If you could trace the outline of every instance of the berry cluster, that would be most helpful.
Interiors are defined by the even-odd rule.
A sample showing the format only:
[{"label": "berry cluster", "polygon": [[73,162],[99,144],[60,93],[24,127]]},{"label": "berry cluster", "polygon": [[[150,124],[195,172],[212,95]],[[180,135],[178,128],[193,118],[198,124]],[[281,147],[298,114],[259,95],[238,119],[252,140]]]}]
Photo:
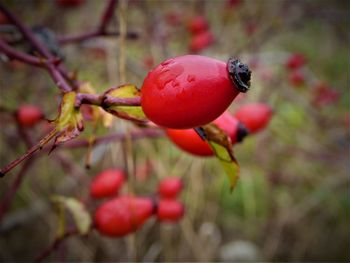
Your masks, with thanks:
[{"label": "berry cluster", "polygon": [[121,237],[136,231],[152,216],[156,216],[159,222],[167,222],[174,223],[181,219],[184,213],[184,208],[183,204],[175,199],[179,194],[183,187],[183,183],[179,177],[167,177],[160,181],[158,188],[159,198],[144,197],[140,197],[129,195],[118,195],[126,177],[124,171],[117,169],[107,169],[96,176],[92,181],[90,187],[90,196],[96,199],[103,198],[113,198],[106,201],[97,207],[94,217],[95,224],[97,229],[101,234],[113,237]]}]

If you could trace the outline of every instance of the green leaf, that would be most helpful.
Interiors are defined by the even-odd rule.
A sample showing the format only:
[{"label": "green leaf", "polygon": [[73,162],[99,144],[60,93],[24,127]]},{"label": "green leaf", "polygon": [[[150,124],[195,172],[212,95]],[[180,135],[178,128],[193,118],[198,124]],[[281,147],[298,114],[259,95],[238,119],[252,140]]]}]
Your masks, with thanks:
[{"label": "green leaf", "polygon": [[224,131],[214,124],[209,124],[202,127],[205,134],[205,138],[208,142],[215,155],[218,159],[228,177],[230,182],[231,190],[233,190],[236,185],[239,178],[240,171],[238,163],[233,153],[232,148],[232,144],[230,139]]},{"label": "green leaf", "polygon": [[[138,122],[143,122],[147,121],[147,119],[143,111],[141,106],[107,106],[103,108],[108,112],[120,118],[126,119]],[[133,85],[123,85],[118,87],[107,90],[104,94],[104,96],[108,96],[114,98],[137,98],[141,96],[141,94],[137,87]]]},{"label": "green leaf", "polygon": [[83,119],[81,114],[79,110],[75,106],[76,96],[76,92],[69,92],[64,94],[61,102],[59,115],[54,122],[55,122],[56,126],[55,131],[56,129],[57,136],[55,137],[55,141],[51,151],[59,144],[70,140],[78,136],[84,128],[83,123]]},{"label": "green leaf", "polygon": [[55,196],[51,198],[53,199],[52,200],[56,205],[65,207],[72,215],[77,228],[78,228],[80,234],[87,234],[90,229],[92,222],[90,215],[87,211],[85,207],[81,202],[74,198],[67,197],[61,196]]}]

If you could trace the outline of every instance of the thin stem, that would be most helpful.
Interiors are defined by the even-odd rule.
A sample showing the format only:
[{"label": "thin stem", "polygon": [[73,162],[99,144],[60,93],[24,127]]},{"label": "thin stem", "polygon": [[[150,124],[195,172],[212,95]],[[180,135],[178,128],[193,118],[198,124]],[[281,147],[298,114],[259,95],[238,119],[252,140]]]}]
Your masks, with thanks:
[{"label": "thin stem", "polygon": [[117,0],[110,0],[106,6],[105,11],[104,11],[100,21],[100,26],[99,24],[98,31],[101,32],[105,32],[108,24],[112,18],[114,13],[115,8],[117,3]]},{"label": "thin stem", "polygon": [[[64,36],[58,37],[58,42],[62,45],[68,44],[76,42],[80,42],[88,40],[94,38],[103,36],[108,37],[117,37],[121,34],[120,33],[119,31],[109,32],[103,32],[96,30],[98,31],[95,31],[79,34]],[[131,39],[136,39],[139,37],[139,33],[135,31],[128,31],[126,35],[126,38]]]},{"label": "thin stem", "polygon": [[6,173],[10,171],[22,162],[30,157],[36,152],[42,149],[42,147],[52,139],[57,133],[58,132],[54,129],[35,145],[30,148],[26,153],[13,161],[4,167],[0,170],[0,177],[4,177],[6,174]]},{"label": "thin stem", "polygon": [[0,204],[0,222],[1,222],[3,217],[7,211],[10,206],[13,199],[22,182],[25,175],[29,168],[32,164],[35,159],[30,159],[25,162],[16,176],[16,177],[12,185],[8,190],[4,196]]},{"label": "thin stem", "polygon": [[[130,132],[130,137],[135,140],[137,139],[148,138],[155,138],[164,136],[164,132],[163,131],[158,129],[148,128],[149,129],[145,129],[133,131]],[[105,135],[107,136],[97,137],[92,143],[92,145],[96,145],[104,143],[108,143],[114,141],[120,141],[126,139],[127,136],[126,133],[114,133],[116,134]],[[88,147],[91,143],[88,139],[79,139],[81,140],[76,140],[65,143],[64,148],[69,148],[73,149],[77,148]]]},{"label": "thin stem", "polygon": [[16,50],[9,45],[7,43],[0,39],[0,51],[4,53],[7,57],[18,60],[37,67],[45,67],[45,63],[43,63],[43,61],[36,57]]},{"label": "thin stem", "polygon": [[67,230],[61,237],[56,237],[56,239],[45,249],[38,255],[34,261],[35,262],[37,263],[42,261],[51,254],[54,250],[58,248],[58,247],[63,241],[69,237],[80,234],[78,230],[74,228],[74,229]]},{"label": "thin stem", "polygon": [[[55,58],[42,42],[40,42],[30,29],[27,27],[14,15],[2,4],[0,2],[0,9],[7,17],[19,30],[22,34],[28,41],[42,56],[50,61],[60,61],[56,58]],[[66,81],[66,80],[62,75],[61,71],[57,69],[57,63],[46,63],[46,67],[54,80],[56,84],[63,92],[67,92],[73,90]]]}]

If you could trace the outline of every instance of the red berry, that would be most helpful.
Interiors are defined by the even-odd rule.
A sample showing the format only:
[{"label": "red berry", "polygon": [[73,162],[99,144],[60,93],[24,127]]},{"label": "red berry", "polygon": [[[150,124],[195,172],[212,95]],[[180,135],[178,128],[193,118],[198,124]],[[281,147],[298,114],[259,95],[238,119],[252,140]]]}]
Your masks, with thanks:
[{"label": "red berry", "polygon": [[136,230],[143,225],[146,220],[151,217],[153,213],[154,207],[153,201],[148,198],[140,198],[129,196],[124,196],[110,200],[99,206],[95,213],[95,217],[94,217],[97,229],[102,234],[109,236],[116,237],[120,237],[128,234]]},{"label": "red berry", "polygon": [[102,172],[95,177],[91,183],[90,188],[90,193],[93,198],[100,198],[109,197],[114,195],[119,191],[123,184],[125,179],[125,174],[122,170],[116,169],[109,169]]},{"label": "red berry", "polygon": [[183,187],[183,181],[178,177],[168,177],[161,180],[158,187],[158,191],[159,195],[163,198],[167,198],[172,199],[177,197],[177,196],[181,191]]},{"label": "red berry", "polygon": [[56,3],[61,6],[66,7],[75,7],[79,6],[85,2],[85,0],[56,0]]},{"label": "red berry", "polygon": [[6,15],[2,12],[0,10],[0,25],[4,24],[8,24],[9,22]]},{"label": "red berry", "polygon": [[202,32],[193,36],[190,42],[190,50],[194,52],[199,52],[211,45],[214,41],[214,37],[212,33],[209,31],[206,31]]},{"label": "red berry", "polygon": [[21,126],[26,127],[32,127],[36,125],[40,120],[42,120],[44,115],[43,114],[42,110],[38,107],[33,105],[22,105],[17,109],[16,116],[18,121]]},{"label": "red berry", "polygon": [[208,123],[212,121],[223,113],[240,91],[244,92],[248,90],[250,79],[250,71],[247,66],[243,64],[238,60],[230,59],[227,66],[224,62],[218,60],[202,56],[194,55],[185,55],[166,60],[151,71],[144,80],[141,90],[142,95],[141,100],[141,104],[144,112],[149,119],[156,124],[167,128],[182,129],[197,127]]},{"label": "red berry", "polygon": [[159,221],[166,222],[174,222],[178,221],[183,217],[184,213],[184,205],[176,200],[170,199],[159,200],[157,211],[157,217]]},{"label": "red berry", "polygon": [[[200,138],[198,134],[192,129],[177,130],[173,129],[166,129],[167,136],[170,138],[173,143],[183,150],[189,153],[199,156],[212,156],[213,153],[208,143]],[[215,124],[225,132],[230,138],[233,144],[237,142],[242,140],[247,134],[246,129],[236,118],[226,111],[218,118],[212,122]]]},{"label": "red berry", "polygon": [[191,34],[195,35],[202,32],[207,31],[209,27],[208,23],[205,17],[203,16],[196,16],[189,21],[188,25],[188,29]]},{"label": "red berry", "polygon": [[339,92],[331,88],[328,84],[324,83],[319,83],[314,86],[313,93],[313,100],[312,102],[314,106],[319,107],[324,106],[335,103],[339,100],[340,96]]},{"label": "red berry", "polygon": [[286,64],[287,68],[293,70],[293,69],[297,69],[301,67],[306,63],[306,59],[304,55],[300,53],[294,53],[296,54],[292,54],[287,60]]},{"label": "red berry", "polygon": [[291,85],[295,87],[299,87],[305,84],[305,78],[303,73],[297,70],[295,70],[289,73],[289,81]]},{"label": "red berry", "polygon": [[255,133],[262,129],[267,125],[269,121],[272,116],[272,111],[271,107],[265,104],[261,103],[250,103],[252,104],[248,104],[241,106],[235,114],[235,117],[245,125],[251,133]]},{"label": "red berry", "polygon": [[233,8],[238,6],[242,4],[243,0],[227,0],[227,5],[229,8]]}]

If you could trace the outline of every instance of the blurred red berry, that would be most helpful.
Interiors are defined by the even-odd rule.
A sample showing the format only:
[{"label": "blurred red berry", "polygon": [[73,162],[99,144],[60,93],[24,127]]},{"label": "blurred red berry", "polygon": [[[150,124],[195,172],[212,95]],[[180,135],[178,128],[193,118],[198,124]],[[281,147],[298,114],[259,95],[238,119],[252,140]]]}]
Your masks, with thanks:
[{"label": "blurred red berry", "polygon": [[246,35],[250,37],[251,36],[254,34],[258,27],[257,23],[252,21],[250,21],[247,23],[246,24],[244,28]]},{"label": "blurred red berry", "polygon": [[119,237],[124,236],[130,233],[135,231],[143,225],[147,219],[151,217],[153,213],[154,207],[153,201],[149,198],[136,197],[130,196],[123,196],[107,201],[97,208],[94,218],[97,229],[101,234],[113,237]]},{"label": "blurred red berry", "polygon": [[8,24],[9,21],[8,20],[6,16],[3,12],[0,11],[0,25],[4,24]]},{"label": "blurred red berry", "polygon": [[288,59],[287,60],[286,65],[288,69],[292,70],[297,69],[301,67],[306,63],[306,59],[304,55],[300,53],[296,53],[291,55],[290,55]]},{"label": "blurred red berry", "polygon": [[230,9],[231,8],[237,7],[243,3],[243,0],[227,0],[227,5]]},{"label": "blurred red berry", "polygon": [[167,177],[163,179],[162,179],[159,184],[158,187],[158,192],[162,199],[163,198],[167,198],[172,199],[176,198],[181,191],[183,187],[183,182],[181,178],[179,177]]},{"label": "blurred red berry", "polygon": [[114,196],[120,189],[124,183],[125,179],[125,172],[119,169],[107,169],[96,176],[92,181],[90,187],[90,195],[94,198],[101,198]]},{"label": "blurred red berry", "polygon": [[56,0],[56,3],[61,6],[66,7],[76,7],[81,5],[86,1],[84,0]]},{"label": "blurred red berry", "polygon": [[[199,156],[209,156],[214,155],[208,143],[200,138],[200,136],[192,129],[185,129],[181,130],[173,129],[166,129],[166,133],[173,143],[177,145],[181,149],[189,153]],[[242,140],[247,134],[246,129],[236,118],[226,111],[220,117],[213,121],[214,125],[215,124],[225,132],[230,137],[232,144]]]},{"label": "blurred red berry", "polygon": [[313,93],[313,100],[312,102],[314,106],[319,107],[329,105],[334,103],[338,101],[340,97],[340,93],[329,86],[328,84],[324,83],[319,83],[314,86]]},{"label": "blurred red berry", "polygon": [[209,26],[207,19],[203,16],[197,16],[193,18],[189,21],[188,26],[189,27],[187,27],[189,31],[192,35],[195,35],[204,32],[208,30]]},{"label": "blurred red berry", "polygon": [[182,21],[182,17],[180,13],[173,11],[172,12],[168,12],[165,16],[165,20],[168,25],[172,26],[176,26],[180,25]]},{"label": "blurred red berry", "polygon": [[305,78],[304,74],[300,71],[296,70],[294,70],[289,73],[289,81],[291,85],[295,87],[299,87],[305,84]]},{"label": "blurred red berry", "polygon": [[153,57],[149,55],[149,56],[144,57],[143,60],[143,64],[146,69],[150,69],[154,67],[154,61]]},{"label": "blurred red berry", "polygon": [[39,121],[43,119],[44,116],[42,111],[39,107],[32,105],[22,105],[17,109],[16,116],[18,121],[21,126],[26,127],[32,127],[36,125]]},{"label": "blurred red berry", "polygon": [[240,107],[235,114],[235,117],[245,125],[251,133],[255,133],[259,131],[265,127],[268,123],[270,120],[272,116],[272,111],[271,107],[263,103],[249,103],[251,104],[247,104]]},{"label": "blurred red berry", "polygon": [[184,208],[183,204],[176,200],[170,199],[163,199],[165,200],[161,200],[158,202],[157,213],[157,217],[159,221],[164,222],[176,222],[180,220],[183,217],[184,213]]},{"label": "blurred red berry", "polygon": [[205,31],[192,36],[190,43],[190,50],[197,53],[201,51],[209,46],[214,42],[214,38],[213,34],[209,31]]}]

